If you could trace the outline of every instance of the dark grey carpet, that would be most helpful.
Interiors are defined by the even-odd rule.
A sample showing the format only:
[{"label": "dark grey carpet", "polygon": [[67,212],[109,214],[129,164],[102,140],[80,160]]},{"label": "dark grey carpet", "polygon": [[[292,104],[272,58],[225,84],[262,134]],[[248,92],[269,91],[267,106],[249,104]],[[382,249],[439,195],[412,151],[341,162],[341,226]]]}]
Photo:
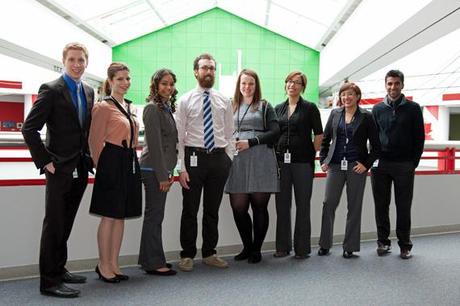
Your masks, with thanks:
[{"label": "dark grey carpet", "polygon": [[245,262],[235,262],[230,258],[230,269],[222,270],[205,266],[196,259],[195,271],[188,273],[180,272],[174,277],[163,277],[146,275],[139,268],[128,268],[123,271],[131,276],[131,280],[118,284],[107,284],[97,280],[94,272],[83,273],[89,278],[86,284],[73,286],[82,290],[81,298],[66,300],[41,296],[38,292],[38,280],[34,279],[0,282],[0,305],[7,305],[242,305],[449,305],[460,305],[460,234],[449,234],[414,238],[414,257],[409,260],[400,260],[397,244],[393,241],[393,253],[385,257],[378,257],[375,252],[375,242],[363,242],[360,257],[348,260],[341,257],[341,246],[334,246],[331,256],[320,257],[316,255],[316,248],[310,258],[305,260],[296,260],[291,257],[279,259],[272,258],[272,253],[265,253],[262,263],[255,265],[250,265]]}]

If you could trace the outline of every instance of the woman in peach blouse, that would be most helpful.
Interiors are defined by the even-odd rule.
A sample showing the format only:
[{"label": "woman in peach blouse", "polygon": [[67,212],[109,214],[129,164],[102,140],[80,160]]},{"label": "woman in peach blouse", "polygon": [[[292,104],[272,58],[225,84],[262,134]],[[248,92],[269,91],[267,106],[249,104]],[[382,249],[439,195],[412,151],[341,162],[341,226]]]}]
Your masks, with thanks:
[{"label": "woman in peach blouse", "polygon": [[92,156],[96,169],[96,174],[90,209],[90,213],[101,216],[97,237],[99,250],[99,262],[95,269],[101,279],[106,282],[115,283],[128,279],[128,276],[122,274],[118,263],[118,259],[123,236],[125,218],[132,218],[141,216],[142,204],[142,194],[139,163],[137,159],[136,150],[139,126],[131,102],[123,97],[131,85],[129,69],[124,63],[112,63],[107,70],[108,77],[104,84],[104,92],[107,96],[100,102],[94,105],[92,112],[92,121],[90,130],[89,143]]}]

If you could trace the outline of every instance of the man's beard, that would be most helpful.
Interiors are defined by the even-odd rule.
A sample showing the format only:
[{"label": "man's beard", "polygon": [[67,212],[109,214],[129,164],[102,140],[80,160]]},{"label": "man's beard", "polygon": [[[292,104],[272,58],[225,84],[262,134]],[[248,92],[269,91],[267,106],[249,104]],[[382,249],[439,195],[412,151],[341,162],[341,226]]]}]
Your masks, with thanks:
[{"label": "man's beard", "polygon": [[201,78],[199,76],[197,79],[200,86],[200,87],[205,88],[212,88],[214,84],[215,79],[214,76],[210,75],[207,75]]}]

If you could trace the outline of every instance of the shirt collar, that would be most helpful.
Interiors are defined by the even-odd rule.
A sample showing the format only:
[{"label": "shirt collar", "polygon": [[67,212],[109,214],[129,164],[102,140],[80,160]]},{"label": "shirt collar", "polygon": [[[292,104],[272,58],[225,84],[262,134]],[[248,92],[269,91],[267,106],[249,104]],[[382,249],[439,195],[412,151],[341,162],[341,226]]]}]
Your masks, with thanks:
[{"label": "shirt collar", "polygon": [[206,92],[211,93],[212,92],[212,88],[204,88],[198,85],[196,87],[196,91],[201,94],[205,94],[203,93]]},{"label": "shirt collar", "polygon": [[76,90],[79,85],[81,84],[81,80],[80,80],[77,82],[70,77],[65,71],[63,74],[63,77],[65,81],[71,90]]}]

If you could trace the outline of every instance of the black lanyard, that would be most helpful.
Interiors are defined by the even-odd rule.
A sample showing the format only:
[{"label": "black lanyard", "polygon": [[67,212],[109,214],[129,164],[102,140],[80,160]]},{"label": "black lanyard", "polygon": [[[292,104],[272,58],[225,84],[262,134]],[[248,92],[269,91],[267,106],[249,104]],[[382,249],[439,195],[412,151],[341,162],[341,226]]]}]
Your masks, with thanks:
[{"label": "black lanyard", "polygon": [[126,116],[129,122],[130,126],[130,134],[131,136],[129,148],[132,148],[134,136],[134,124],[132,121],[131,116],[130,105],[128,102],[127,109],[126,111],[121,105],[120,102],[116,100],[113,96],[108,97],[113,101],[114,101],[115,106]]},{"label": "black lanyard", "polygon": [[[344,132],[346,141],[345,142],[344,149],[345,155],[347,152],[347,145],[349,141],[349,139],[347,133],[346,113],[344,109],[343,114],[343,116],[341,116],[341,120],[343,120],[344,124]],[[352,117],[349,124],[352,124],[354,121],[356,113],[356,110]]]},{"label": "black lanyard", "polygon": [[238,107],[237,118],[237,129],[238,137],[236,138],[239,138],[240,129],[243,121],[248,111],[252,105],[253,101],[248,105],[248,106],[243,115],[241,119],[239,117],[240,113],[240,109],[241,103]]}]

